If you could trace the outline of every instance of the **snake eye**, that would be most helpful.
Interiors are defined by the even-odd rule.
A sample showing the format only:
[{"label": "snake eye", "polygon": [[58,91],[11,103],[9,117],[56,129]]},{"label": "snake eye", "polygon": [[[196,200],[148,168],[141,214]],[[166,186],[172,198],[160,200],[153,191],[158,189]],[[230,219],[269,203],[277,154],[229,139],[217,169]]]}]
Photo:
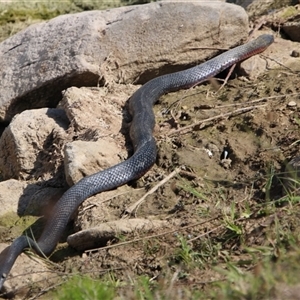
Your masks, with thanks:
[{"label": "snake eye", "polygon": [[7,276],[6,272],[5,274],[4,272],[1,276],[2,279],[5,279]]}]

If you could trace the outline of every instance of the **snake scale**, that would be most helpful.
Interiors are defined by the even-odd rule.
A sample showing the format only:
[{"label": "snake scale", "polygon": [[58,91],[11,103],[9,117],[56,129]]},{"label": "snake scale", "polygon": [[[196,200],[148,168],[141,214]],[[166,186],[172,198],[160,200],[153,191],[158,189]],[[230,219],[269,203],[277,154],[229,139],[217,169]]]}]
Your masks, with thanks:
[{"label": "snake scale", "polygon": [[17,257],[27,248],[32,248],[40,255],[49,255],[55,248],[73,213],[84,200],[97,193],[115,188],[138,178],[148,171],[155,162],[157,153],[155,140],[152,134],[155,123],[155,118],[153,110],[153,106],[160,96],[169,92],[191,87],[204,81],[216,75],[230,66],[251,56],[262,52],[274,41],[273,36],[265,34],[245,44],[232,49],[204,63],[188,69],[170,74],[160,76],[151,80],[145,84],[134,93],[129,100],[129,109],[132,116],[132,120],[130,128],[130,136],[134,149],[134,154],[128,159],[114,166],[84,178],[65,192],[54,207],[53,212],[47,222],[40,238],[36,241],[26,236],[21,236],[15,239],[11,245],[4,249],[0,255],[0,291],[4,283]]}]

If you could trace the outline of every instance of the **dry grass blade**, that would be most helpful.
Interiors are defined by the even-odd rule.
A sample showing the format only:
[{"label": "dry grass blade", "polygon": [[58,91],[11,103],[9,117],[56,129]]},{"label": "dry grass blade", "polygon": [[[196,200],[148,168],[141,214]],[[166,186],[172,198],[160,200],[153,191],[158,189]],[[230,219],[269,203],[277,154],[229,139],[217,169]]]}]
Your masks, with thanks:
[{"label": "dry grass blade", "polygon": [[180,231],[184,231],[184,230],[198,226],[200,226],[213,221],[219,218],[220,217],[218,214],[218,216],[193,224],[182,227],[176,228],[176,229],[165,232],[158,234],[147,236],[120,243],[98,248],[87,250],[86,249],[85,253],[89,253],[101,250],[105,250],[130,244],[134,243],[148,239],[151,239],[166,235],[172,234]]},{"label": "dry grass blade", "polygon": [[171,131],[166,135],[168,136],[172,136],[179,133],[184,134],[189,133],[187,132],[193,131],[196,126],[199,126],[205,123],[231,117],[248,112],[258,108],[265,107],[265,103],[261,105],[250,106],[246,107],[237,109],[227,113],[221,114],[218,115],[213,117],[202,120],[199,121],[187,126],[180,128],[176,130]]},{"label": "dry grass blade", "polygon": [[131,216],[134,214],[135,218],[136,216],[136,212],[138,208],[145,200],[147,196],[153,193],[161,186],[167,182],[173,177],[181,171],[179,170],[181,169],[177,168],[172,172],[167,176],[167,177],[162,180],[150,190],[141,198],[136,202],[124,210],[123,215],[123,217]]}]

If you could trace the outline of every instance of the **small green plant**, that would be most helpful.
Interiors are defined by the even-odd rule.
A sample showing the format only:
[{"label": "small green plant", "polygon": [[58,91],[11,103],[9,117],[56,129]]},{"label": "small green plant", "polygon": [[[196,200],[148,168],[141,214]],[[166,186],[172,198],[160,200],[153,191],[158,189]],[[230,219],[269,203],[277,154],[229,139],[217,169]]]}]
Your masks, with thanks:
[{"label": "small green plant", "polygon": [[267,174],[267,179],[265,185],[263,189],[265,193],[265,199],[266,201],[270,201],[272,200],[271,195],[271,190],[274,179],[275,173],[275,169],[273,165],[270,165]]},{"label": "small green plant", "polygon": [[68,281],[59,288],[56,293],[56,299],[61,300],[95,300],[102,299],[109,300],[115,298],[115,288],[108,283],[102,282],[98,280],[95,280],[87,276],[74,276]]},{"label": "small green plant", "polygon": [[135,298],[141,300],[150,300],[155,299],[153,291],[153,286],[152,288],[153,283],[151,283],[150,278],[146,276],[143,276],[139,277],[135,285]]},{"label": "small green plant", "polygon": [[227,241],[234,239],[242,240],[243,236],[243,229],[241,225],[237,223],[237,219],[236,214],[237,214],[236,210],[236,206],[235,203],[232,203],[230,209],[230,214],[225,214],[224,219],[225,225],[228,231],[227,232],[225,236]]},{"label": "small green plant", "polygon": [[203,194],[203,193],[199,191],[194,187],[192,186],[190,182],[187,181],[180,177],[181,178],[180,183],[178,186],[183,190],[196,198],[207,201],[209,200],[209,198]]},{"label": "small green plant", "polygon": [[186,238],[180,235],[178,235],[178,239],[180,243],[180,247],[177,251],[175,257],[175,259],[176,261],[185,263],[187,266],[196,261],[199,257],[199,253],[194,251],[192,247],[188,242]]}]

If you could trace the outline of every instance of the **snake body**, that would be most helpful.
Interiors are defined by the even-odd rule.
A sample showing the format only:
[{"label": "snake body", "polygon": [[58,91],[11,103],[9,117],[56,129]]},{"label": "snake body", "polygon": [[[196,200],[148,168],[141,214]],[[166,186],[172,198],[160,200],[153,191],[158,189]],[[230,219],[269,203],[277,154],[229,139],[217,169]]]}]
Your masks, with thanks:
[{"label": "snake body", "polygon": [[256,39],[228,51],[204,63],[183,71],[161,76],[153,79],[145,84],[133,94],[129,100],[129,109],[132,116],[132,120],[130,130],[130,137],[132,141],[134,149],[134,154],[128,159],[114,166],[84,178],[67,190],[54,207],[53,212],[47,222],[42,234],[37,242],[27,236],[21,236],[15,239],[11,245],[4,249],[0,255],[0,291],[16,259],[25,248],[33,248],[40,256],[49,255],[55,248],[73,213],[84,200],[97,193],[115,188],[140,177],[155,163],[157,153],[155,140],[152,134],[155,123],[155,118],[153,110],[153,106],[160,96],[169,92],[191,87],[204,81],[214,76],[230,66],[260,52],[264,51],[273,41],[273,35],[262,35]]}]

